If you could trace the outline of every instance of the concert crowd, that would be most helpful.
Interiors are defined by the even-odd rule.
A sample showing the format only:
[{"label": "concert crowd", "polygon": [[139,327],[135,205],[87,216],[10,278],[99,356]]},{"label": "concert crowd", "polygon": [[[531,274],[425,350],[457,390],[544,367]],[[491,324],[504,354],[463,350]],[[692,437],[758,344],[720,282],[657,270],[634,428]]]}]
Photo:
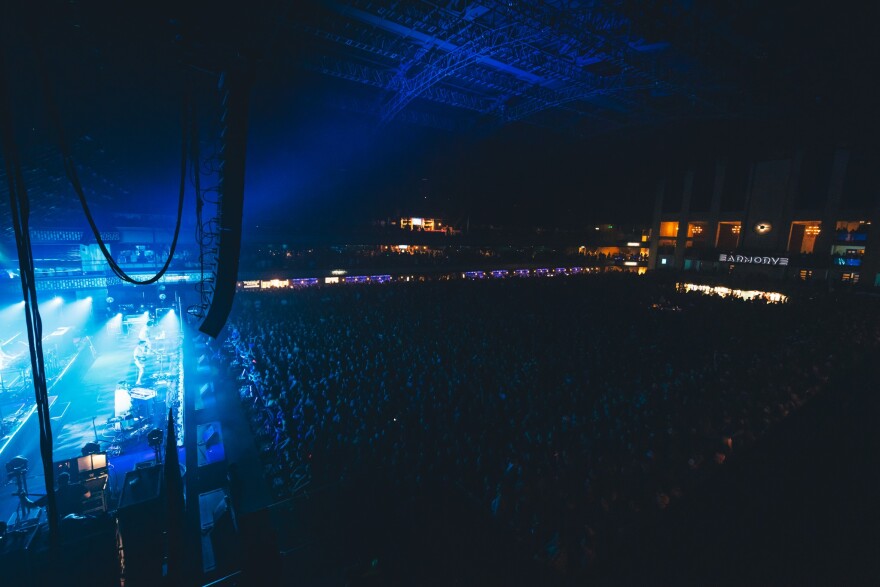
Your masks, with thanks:
[{"label": "concert crowd", "polygon": [[267,472],[279,496],[289,495],[308,483],[346,482],[360,467],[380,471],[400,487],[414,489],[440,481],[469,495],[541,560],[569,576],[591,568],[625,534],[645,519],[663,515],[738,451],[760,439],[778,421],[833,385],[835,374],[854,369],[877,347],[878,331],[869,317],[873,300],[840,304],[828,296],[773,305],[688,293],[631,274],[520,279],[355,285],[241,295],[229,325],[225,348],[267,459]]}]

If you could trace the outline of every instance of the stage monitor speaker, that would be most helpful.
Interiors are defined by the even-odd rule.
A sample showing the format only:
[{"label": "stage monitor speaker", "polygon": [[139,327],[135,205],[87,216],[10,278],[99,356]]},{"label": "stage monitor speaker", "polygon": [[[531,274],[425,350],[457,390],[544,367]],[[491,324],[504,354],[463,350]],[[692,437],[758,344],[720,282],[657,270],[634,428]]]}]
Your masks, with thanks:
[{"label": "stage monitor speaker", "polygon": [[219,442],[219,436],[216,429],[213,425],[208,425],[205,429],[203,433],[203,443],[206,447],[210,447],[218,442]]},{"label": "stage monitor speaker", "polygon": [[129,577],[133,578],[132,585],[158,585],[162,583],[164,555],[165,503],[163,469],[160,465],[146,468],[139,468],[126,473],[121,493],[117,515],[120,536],[125,550],[125,562],[126,584],[129,585]]},{"label": "stage monitor speaker", "polygon": [[206,317],[198,329],[202,332],[216,338],[224,326],[232,307],[237,281],[241,242],[249,98],[252,76],[251,67],[243,60],[230,68],[225,77],[227,94],[224,142],[221,159],[222,167],[220,184],[219,225],[219,236],[216,277],[213,296]]}]

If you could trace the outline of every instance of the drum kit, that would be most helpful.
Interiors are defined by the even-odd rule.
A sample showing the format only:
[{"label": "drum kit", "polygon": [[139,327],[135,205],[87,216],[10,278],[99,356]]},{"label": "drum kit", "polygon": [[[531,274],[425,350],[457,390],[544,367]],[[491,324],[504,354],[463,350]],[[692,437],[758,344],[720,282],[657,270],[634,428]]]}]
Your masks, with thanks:
[{"label": "drum kit", "polygon": [[115,393],[115,416],[107,420],[103,436],[110,444],[106,451],[113,456],[117,456],[122,453],[125,444],[140,441],[152,430],[156,427],[157,420],[164,415],[164,405],[156,388],[170,385],[169,381],[160,380],[161,375],[156,375],[155,388],[138,386],[133,387],[124,381],[120,381],[117,385]]}]

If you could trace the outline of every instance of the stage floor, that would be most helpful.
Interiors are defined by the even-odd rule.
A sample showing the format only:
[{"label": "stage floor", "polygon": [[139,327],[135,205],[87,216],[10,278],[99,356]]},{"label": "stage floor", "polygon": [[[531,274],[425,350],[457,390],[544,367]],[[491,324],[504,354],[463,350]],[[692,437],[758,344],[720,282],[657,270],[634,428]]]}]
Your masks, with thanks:
[{"label": "stage floor", "polygon": [[[134,350],[139,340],[135,333],[97,343],[97,356],[84,373],[72,372],[61,378],[49,393],[56,399],[50,410],[52,431],[54,440],[53,463],[79,456],[85,443],[96,442],[109,454],[109,482],[111,495],[117,494],[126,472],[132,470],[137,463],[155,459],[155,452],[147,443],[145,432],[155,428],[166,430],[167,410],[165,400],[166,393],[177,393],[180,343],[175,337],[172,345],[165,343],[168,352],[147,362],[140,386],[136,385],[138,372],[133,360]],[[14,456],[21,455],[28,458],[30,465],[27,481],[29,494],[45,494],[45,486],[36,427],[33,422],[28,422],[0,457],[4,463]],[[116,425],[116,388],[122,382],[129,386],[157,390],[156,397],[148,400],[132,400],[132,411],[142,415],[141,419],[124,421]],[[0,494],[0,521],[15,521],[18,499],[13,495],[16,489],[15,484],[6,484]],[[117,428],[141,431],[121,442]],[[186,461],[181,448],[181,463]]]},{"label": "stage floor", "polygon": [[[50,410],[54,444],[53,461],[57,462],[79,456],[84,444],[97,441],[109,457],[109,507],[114,510],[127,473],[139,465],[155,462],[155,453],[144,434],[123,443],[113,441],[118,406],[116,394],[118,385],[156,390],[156,397],[149,400],[132,399],[132,412],[143,413],[144,402],[154,402],[149,419],[138,423],[139,429],[147,431],[157,428],[164,432],[167,427],[166,393],[171,404],[178,396],[184,371],[186,380],[185,412],[186,448],[178,448],[178,459],[181,463],[187,503],[186,528],[192,548],[188,550],[193,570],[208,582],[233,569],[237,557],[221,556],[219,560],[204,532],[206,524],[213,526],[213,515],[204,515],[200,506],[206,497],[230,492],[228,475],[232,464],[236,465],[240,482],[236,484],[236,517],[260,511],[272,502],[261,458],[240,400],[237,383],[220,357],[210,350],[208,339],[188,330],[186,341],[177,338],[174,349],[165,342],[166,351],[160,361],[148,362],[140,385],[136,385],[138,370],[134,363],[134,350],[138,342],[137,335],[96,343],[97,353],[93,360],[91,353],[52,388],[53,405]],[[29,459],[28,490],[34,498],[45,492],[35,414],[0,456],[3,463],[19,454]],[[0,493],[0,520],[15,524],[19,504],[13,484],[7,484]],[[235,537],[236,550],[243,547]]]}]

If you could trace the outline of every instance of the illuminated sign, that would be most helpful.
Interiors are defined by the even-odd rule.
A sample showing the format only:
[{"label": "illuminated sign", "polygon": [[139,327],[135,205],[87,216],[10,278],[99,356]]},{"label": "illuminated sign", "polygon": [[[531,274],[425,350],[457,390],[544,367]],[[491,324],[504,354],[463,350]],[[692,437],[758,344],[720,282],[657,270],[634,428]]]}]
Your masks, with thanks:
[{"label": "illuminated sign", "polygon": [[625,261],[624,264],[626,266],[636,266],[639,264],[635,261]]},{"label": "illuminated sign", "polygon": [[422,226],[423,224],[423,218],[419,218],[413,217],[411,220],[412,225],[415,226]]},{"label": "illuminated sign", "polygon": [[639,247],[641,243],[639,242],[629,242],[628,241],[627,246],[632,247]]},{"label": "illuminated sign", "polygon": [[727,254],[720,254],[718,261],[730,263],[759,264],[775,266],[787,266],[789,263],[789,259],[785,257],[751,256]]},{"label": "illuminated sign", "polygon": [[240,283],[243,289],[260,289],[260,280],[247,280]]},{"label": "illuminated sign", "polygon": [[340,269],[336,269],[331,271],[331,275],[346,275],[348,271]]}]

